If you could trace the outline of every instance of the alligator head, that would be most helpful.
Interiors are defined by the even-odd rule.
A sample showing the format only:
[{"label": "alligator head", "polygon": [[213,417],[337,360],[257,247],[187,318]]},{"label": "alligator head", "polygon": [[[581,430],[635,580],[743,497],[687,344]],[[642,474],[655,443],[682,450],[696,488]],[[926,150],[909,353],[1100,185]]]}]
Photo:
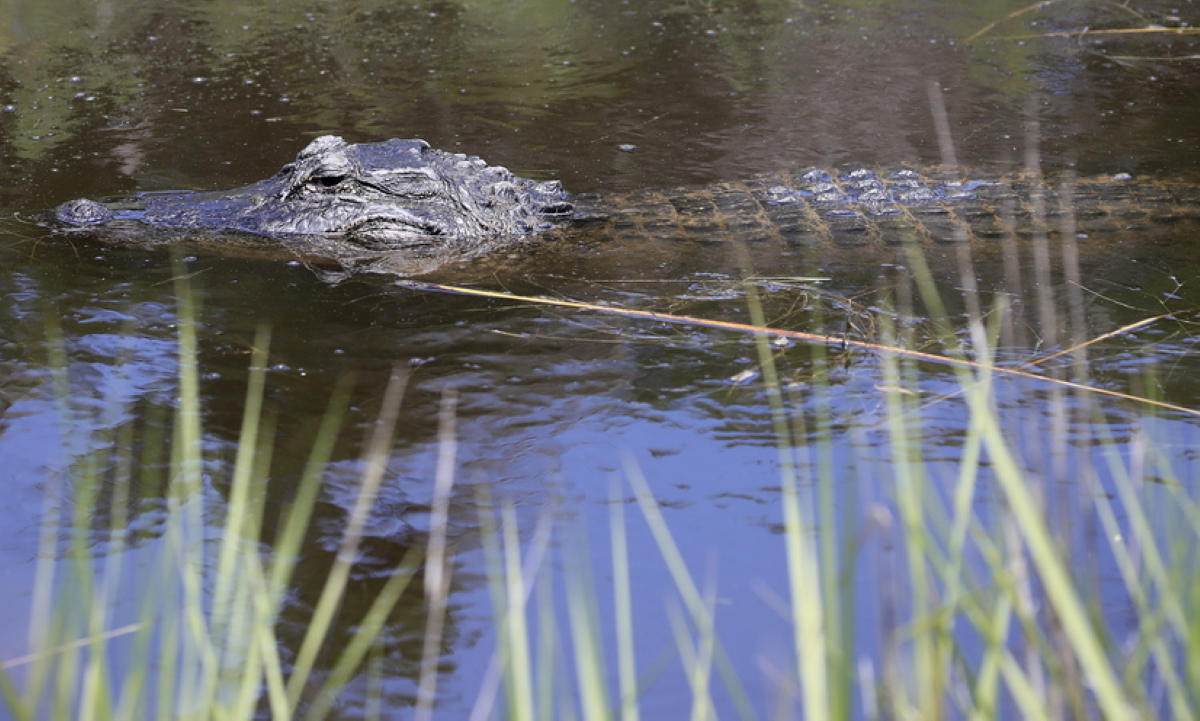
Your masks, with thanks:
[{"label": "alligator head", "polygon": [[201,193],[145,193],[123,202],[105,204],[77,199],[54,210],[54,221],[66,227],[99,229],[111,224],[138,224],[170,229],[242,231],[295,244],[298,239],[316,236],[323,243],[345,241],[369,251],[448,250],[511,240],[549,228],[572,213],[572,207],[557,181],[537,182],[515,176],[503,166],[491,166],[477,157],[438,151],[421,140],[393,140],[377,143],[351,144],[336,136],[323,136],[313,141],[273,178],[230,191]]}]

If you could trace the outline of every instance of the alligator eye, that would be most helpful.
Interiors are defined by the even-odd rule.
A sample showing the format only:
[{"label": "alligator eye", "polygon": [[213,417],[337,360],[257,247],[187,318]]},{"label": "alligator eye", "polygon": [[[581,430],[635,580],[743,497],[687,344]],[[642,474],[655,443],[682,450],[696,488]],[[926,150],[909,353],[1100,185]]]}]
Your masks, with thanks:
[{"label": "alligator eye", "polygon": [[311,182],[323,188],[331,188],[336,186],[343,182],[346,176],[342,175],[335,175],[331,176],[325,176],[313,178]]}]

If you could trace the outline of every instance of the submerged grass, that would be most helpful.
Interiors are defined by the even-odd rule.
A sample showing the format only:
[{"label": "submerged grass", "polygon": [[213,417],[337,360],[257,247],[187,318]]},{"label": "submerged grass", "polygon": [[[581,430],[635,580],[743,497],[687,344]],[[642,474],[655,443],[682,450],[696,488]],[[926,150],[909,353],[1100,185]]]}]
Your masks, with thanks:
[{"label": "submerged grass", "polygon": [[[546,511],[524,544],[512,501],[476,496],[498,649],[479,684],[472,719],[642,718],[644,700],[664,675],[679,674],[686,684],[690,718],[930,718],[1195,717],[1200,711],[1200,590],[1195,573],[1200,546],[1200,513],[1191,478],[1181,477],[1164,439],[1167,424],[1149,412],[1124,422],[1133,435],[1119,439],[1095,397],[1079,385],[1047,394],[1048,410],[1088,429],[1091,438],[1044,450],[1068,465],[1081,510],[1096,520],[1099,547],[1084,545],[1052,502],[1053,466],[1027,458],[1024,430],[1007,423],[1001,385],[1026,381],[996,372],[992,355],[1006,314],[1002,296],[993,312],[970,319],[972,361],[952,363],[967,420],[953,465],[931,459],[921,355],[882,352],[877,358],[888,461],[835,469],[825,344],[811,345],[812,399],[797,404],[784,384],[755,289],[749,286],[752,323],[778,461],[790,655],[786,666],[739,667],[731,657],[714,568],[697,573],[639,467],[628,457],[612,485],[608,545],[595,546],[579,525]],[[139,459],[128,427],[115,431],[111,477],[104,477],[102,458],[84,455],[63,478],[49,479],[27,656],[3,660],[0,692],[13,718],[327,718],[348,683],[365,678],[368,712],[389,716],[382,694],[386,665],[379,639],[410,581],[422,571],[427,618],[415,694],[416,716],[434,718],[454,550],[446,540],[446,524],[455,463],[455,397],[443,398],[430,542],[396,567],[342,647],[330,648],[333,629],[383,476],[406,379],[394,375],[364,460],[359,498],[296,657],[282,653],[276,630],[350,393],[349,379],[335,391],[297,489],[265,553],[263,493],[270,465],[273,419],[263,408],[269,332],[256,336],[240,440],[223,497],[204,478],[193,301],[187,284],[180,283],[180,397],[169,438],[146,438]],[[127,507],[136,487],[151,487],[156,449],[170,442],[163,532],[151,542],[129,543]],[[631,558],[659,557],[674,596],[649,602],[634,593]],[[664,607],[675,648],[649,657],[639,653],[640,633]],[[71,413],[61,333],[51,325],[52,369],[64,419]],[[866,475],[892,490],[889,499],[859,507],[852,488]],[[109,507],[107,544],[92,546],[93,512]],[[912,259],[925,307],[937,307],[936,286]],[[883,580],[881,599],[859,598],[857,580],[871,574]],[[881,313],[883,346],[900,347],[903,333]],[[654,549],[631,549],[631,522],[648,532]],[[1119,627],[1105,602],[1119,596],[1131,618]],[[865,638],[860,623],[875,605],[879,638]],[[985,485],[1003,501],[984,508],[975,499]],[[765,675],[775,691],[756,695],[748,690]],[[56,505],[70,490],[74,512],[66,517]],[[1097,572],[1098,557],[1108,558],[1117,578]],[[885,544],[895,544],[897,563],[880,559]]]}]

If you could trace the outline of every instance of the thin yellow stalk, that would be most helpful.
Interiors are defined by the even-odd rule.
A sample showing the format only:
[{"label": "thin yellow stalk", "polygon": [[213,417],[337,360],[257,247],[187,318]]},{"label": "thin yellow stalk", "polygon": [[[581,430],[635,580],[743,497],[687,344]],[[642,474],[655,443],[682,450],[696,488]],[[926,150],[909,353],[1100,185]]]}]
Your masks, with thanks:
[{"label": "thin yellow stalk", "polygon": [[[101,620],[101,628],[106,628],[112,624],[111,611],[117,607],[117,589],[121,586],[125,556],[132,550],[125,543],[129,530],[128,506],[133,478],[133,455],[131,449],[134,444],[134,432],[131,424],[124,424],[118,429],[116,445],[117,453],[114,486],[110,505],[111,511],[110,531],[111,539],[105,556],[102,604],[106,611]],[[123,698],[130,686],[140,690],[141,684],[138,674],[145,674],[144,669],[129,672],[122,680],[120,691],[113,700],[107,703],[111,710],[110,717],[120,717]],[[108,654],[102,645],[96,653]]]},{"label": "thin yellow stalk", "polygon": [[692,694],[696,703],[693,708],[692,721],[705,721],[716,718],[715,708],[708,690],[713,672],[713,664],[716,639],[715,617],[716,607],[716,570],[708,575],[709,581],[706,585],[704,597],[708,613],[706,618],[710,621],[709,625],[697,628],[697,646],[698,656],[691,666],[691,675],[693,679],[693,689],[701,692]]},{"label": "thin yellow stalk", "polygon": [[[1169,440],[1153,435],[1159,441],[1146,449],[1149,462],[1157,469],[1161,484],[1150,484],[1147,488],[1159,488],[1171,513],[1170,518],[1179,523],[1162,535],[1168,540],[1164,552],[1169,553],[1172,561],[1161,583],[1161,594],[1170,596],[1174,605],[1185,609],[1183,626],[1177,626],[1172,640],[1178,652],[1171,662],[1174,675],[1181,677],[1183,689],[1173,690],[1179,700],[1172,699],[1172,703],[1180,707],[1186,707],[1193,718],[1200,698],[1197,694],[1200,671],[1200,625],[1196,611],[1200,606],[1200,586],[1194,573],[1196,540],[1200,537],[1200,508],[1187,491],[1188,485],[1181,483],[1164,450],[1172,446]],[[1184,666],[1175,674],[1174,668],[1180,658]],[[1159,643],[1165,650],[1167,643],[1160,638]]]},{"label": "thin yellow stalk", "polygon": [[[948,538],[948,567],[945,571],[945,608],[943,634],[950,634],[954,614],[961,609],[973,616],[974,605],[968,596],[965,582],[967,538],[974,521],[973,506],[981,464],[982,441],[978,419],[970,414],[956,481],[954,485],[953,518]],[[994,717],[998,709],[1001,661],[1008,652],[1006,641],[1012,613],[1012,601],[1003,595],[997,598],[991,615],[980,614],[980,630],[988,641],[987,651],[980,664],[980,670],[975,680],[973,697],[974,707],[968,710],[970,718],[980,720]],[[991,363],[990,351],[999,332],[998,323],[1003,314],[995,313],[996,324],[986,333],[979,330],[983,320],[976,318],[971,321],[976,328],[973,336],[987,339],[980,351],[988,354],[986,360]],[[978,392],[990,396],[993,376],[985,374],[976,381]],[[1002,573],[1002,566],[998,562],[991,566],[994,576]],[[990,546],[990,538],[981,533],[979,539]]]},{"label": "thin yellow stalk", "polygon": [[[127,449],[132,447],[132,426],[125,424],[117,427],[112,440],[114,470],[111,496],[109,500],[109,538],[100,572],[86,551],[81,555],[80,574],[86,578],[86,585],[92,586],[90,608],[84,609],[89,619],[88,634],[97,641],[88,645],[88,662],[85,667],[80,704],[80,719],[110,719],[114,711],[113,689],[108,660],[108,633],[104,630],[109,628],[122,573],[125,548],[123,541],[127,523],[128,496],[131,479],[132,455]],[[98,495],[103,484],[100,454],[92,453],[80,477],[86,490],[80,493],[76,502],[81,512],[73,531],[79,537],[88,532],[90,523],[87,516],[99,510]],[[123,352],[121,360],[128,361]],[[109,419],[109,427],[115,423]],[[111,406],[108,411],[117,411]]]},{"label": "thin yellow stalk", "polygon": [[[1129,526],[1129,535],[1138,541],[1140,560],[1156,585],[1163,588],[1169,588],[1171,584],[1169,571],[1155,540],[1155,533],[1142,501],[1135,489],[1135,485],[1145,486],[1145,478],[1134,478],[1108,445],[1110,450],[1106,455],[1109,465],[1114,475],[1116,491]],[[1164,594],[1155,601],[1161,607],[1175,632],[1184,633],[1188,627],[1187,615],[1173,594]],[[1097,505],[1112,522],[1110,539],[1116,538],[1120,534],[1109,505],[1101,494],[1095,494]],[[1129,546],[1123,543],[1113,543],[1114,550],[1119,561],[1129,561]],[[1130,577],[1126,582],[1139,588],[1143,585]],[[1125,569],[1133,568],[1126,564]]]},{"label": "thin yellow stalk", "polygon": [[[267,699],[274,718],[291,718],[293,707],[287,696],[286,684],[279,655],[279,647],[273,627],[296,563],[303,538],[307,532],[323,474],[327,467],[338,432],[348,406],[353,379],[350,375],[339,378],[319,428],[294,499],[281,514],[285,521],[276,536],[269,575],[262,577],[263,588],[255,592],[253,601],[259,621],[253,630],[259,655],[262,660]],[[255,555],[253,583],[259,583],[261,570]],[[259,462],[264,466],[259,476],[264,478],[269,457],[265,453]]]},{"label": "thin yellow stalk", "polygon": [[[84,627],[77,630],[73,627],[70,634],[96,634],[100,629],[97,608],[91,601],[95,598],[96,572],[89,552],[86,538],[95,509],[100,481],[96,453],[86,455],[74,475],[76,479],[73,502],[74,511],[69,533],[71,540],[68,558],[71,568],[70,581],[80,605],[71,609],[72,626],[78,625]],[[65,655],[79,670],[64,676],[60,684],[67,695],[79,694],[71,702],[79,705],[78,715],[85,721],[92,721],[96,712],[99,665],[104,665],[102,659],[98,664],[88,663],[89,653],[82,653],[82,648],[73,649]]]},{"label": "thin yellow stalk", "polygon": [[[107,721],[111,718],[112,704],[109,687],[111,680],[107,660],[107,645],[101,639],[97,644],[89,647],[84,668],[83,684],[80,703],[80,721]],[[105,592],[97,590],[90,607],[87,611],[89,629],[98,635],[102,634],[107,607],[102,600]],[[90,568],[88,572],[95,573]]]},{"label": "thin yellow stalk", "polygon": [[[938,623],[937,600],[933,598],[927,565],[939,566],[938,550],[931,540],[928,519],[931,512],[925,466],[920,447],[920,415],[915,404],[907,402],[909,394],[887,393],[885,400],[897,505],[902,521],[912,612],[919,621],[930,619],[930,629],[918,629],[913,639],[918,713],[925,718],[938,718],[943,712],[943,690],[950,649],[947,623]],[[948,316],[924,257],[918,249],[909,248],[907,253],[919,292],[937,320],[942,337],[952,342],[955,337],[947,322]],[[881,357],[884,386],[892,388],[916,387],[915,368],[901,368],[899,356],[886,355]],[[883,314],[880,319],[887,345],[895,345],[895,329],[890,315]],[[908,293],[910,286],[905,285],[900,289]],[[956,370],[966,366],[954,364]],[[910,377],[901,376],[906,369]]]},{"label": "thin yellow stalk", "polygon": [[1020,368],[1028,368],[1045,364],[1052,360],[1066,356],[1075,356],[1091,346],[1103,341],[1126,334],[1154,323],[1158,321],[1176,316],[1179,312],[1172,312],[1146,318],[1134,322],[1059,351],[1021,364]]},{"label": "thin yellow stalk", "polygon": [[[755,323],[747,324],[629,309],[556,299],[517,295],[501,292],[408,280],[398,282],[400,286],[412,289],[490,298],[584,310],[667,323],[675,323],[759,334],[842,348],[868,351],[979,371],[983,369],[979,363],[966,359],[839,337],[769,327]],[[1190,408],[1098,387],[1004,367],[988,367],[989,372],[1121,399],[1157,408],[1200,417],[1200,409]],[[937,312],[941,302],[936,302],[934,317],[947,318],[946,314]],[[909,257],[920,257],[919,251]]]},{"label": "thin yellow stalk", "polygon": [[[970,42],[977,39],[996,27],[1005,22],[1063,1],[1064,0],[1043,0],[1012,12],[1003,18],[988,24],[983,28],[971,36],[967,38],[965,42]],[[1147,18],[1124,4],[1110,0],[1098,0],[1098,4],[1106,5],[1127,13],[1143,21]]]},{"label": "thin yellow stalk", "polygon": [[[57,680],[56,691],[52,713],[54,718],[68,718],[72,712],[71,707],[75,699],[75,691],[74,684],[79,677],[81,662],[81,654],[78,649],[71,649],[62,654],[58,667],[59,676]],[[78,627],[80,614],[78,608],[60,608],[59,613],[63,621],[61,628],[62,636],[69,637],[77,635],[80,631]]]},{"label": "thin yellow stalk", "polygon": [[1000,24],[1008,20],[1013,19],[1022,15],[1062,1],[1063,0],[1042,0],[1042,1],[1020,9],[1011,13],[1000,20],[988,24],[971,36],[966,38],[965,42],[970,42],[982,36]]},{"label": "thin yellow stalk", "polygon": [[[156,630],[164,625],[163,619],[157,617],[160,609],[166,607],[161,601],[163,593],[160,589],[170,576],[159,574],[147,574],[157,580],[157,586],[152,584],[143,596],[138,613],[138,628],[127,677],[122,689],[122,696],[115,717],[124,721],[134,721],[149,717],[148,699],[143,695],[152,677],[154,639]],[[166,411],[162,406],[152,406],[147,414],[142,441],[143,448],[140,460],[141,469],[139,476],[143,497],[151,497],[161,492],[163,485],[159,468],[163,460],[163,448],[167,446],[163,422]],[[158,546],[160,554],[164,544],[160,542]]]},{"label": "thin yellow stalk", "polygon": [[[167,670],[177,668],[180,663],[180,610],[182,605],[179,601],[180,592],[176,575],[181,572],[174,552],[179,543],[179,521],[173,514],[169,518],[161,543],[162,547],[159,563],[159,577],[166,581],[155,593],[162,604],[157,609],[149,602],[145,605],[142,615],[143,622],[150,623],[157,622],[161,629],[158,635],[158,647],[156,656]],[[157,678],[155,697],[157,703],[153,714],[154,718],[165,719],[174,717],[177,681],[170,672],[160,672]],[[156,609],[162,615],[155,619]]]},{"label": "thin yellow stalk", "polygon": [[[274,443],[264,443],[250,463],[252,467],[247,485],[256,485],[255,493],[242,501],[249,506],[243,516],[241,532],[224,537],[222,543],[237,542],[236,565],[232,572],[238,579],[233,594],[238,597],[226,619],[216,618],[227,630],[225,636],[218,639],[222,644],[222,684],[226,697],[216,704],[232,719],[253,717],[263,685],[268,686],[268,693],[284,687],[277,644],[262,644],[263,637],[274,641],[273,630],[278,608],[271,605],[263,562],[258,552],[258,541],[262,535],[263,491],[262,483],[268,478]],[[274,438],[276,427],[276,415],[268,413],[262,417],[259,435],[263,438]]]},{"label": "thin yellow stalk", "polygon": [[[246,666],[231,683],[235,693],[232,711],[233,718],[252,717],[264,685],[269,698],[273,694],[282,695],[285,682],[279,657],[279,646],[274,633],[279,607],[272,604],[264,562],[258,551],[258,542],[262,537],[262,527],[266,481],[269,477],[275,443],[264,443],[260,447],[251,476],[256,487],[252,503],[253,514],[248,514],[243,533],[245,540],[240,546],[240,583],[244,588],[245,604],[239,604],[238,612],[242,619],[228,625],[245,638],[226,645],[225,668],[237,667],[237,660],[230,655],[244,649],[249,658],[244,661]],[[261,438],[275,438],[277,418],[275,414],[269,413],[263,416]]]},{"label": "thin yellow stalk", "polygon": [[279,653],[279,643],[274,630],[274,625],[278,612],[278,607],[273,601],[273,596],[266,573],[256,556],[252,559],[252,579],[254,586],[252,598],[259,621],[252,630],[256,646],[256,652],[262,660],[263,669],[262,673],[268,704],[274,718],[290,718],[289,706],[286,694],[286,682]]},{"label": "thin yellow stalk", "polygon": [[[1060,31],[1018,34],[1002,36],[997,36],[991,39],[1004,41],[1038,39],[1058,37],[1069,38],[1083,38],[1095,36],[1130,35],[1194,35],[1200,33],[1200,29],[1194,28],[1172,27],[1147,27],[1143,28],[1083,29],[1068,31]],[[1134,56],[1127,58],[1133,60],[1154,60],[1163,61],[1168,60],[1175,61],[1200,59],[1200,56],[1187,55],[1183,56],[1146,57],[1142,58]],[[1122,59],[1123,56],[1108,56],[1112,59]]]},{"label": "thin yellow stalk", "polygon": [[144,626],[138,622],[95,635],[75,640],[68,643],[45,649],[19,657],[5,660],[0,666],[0,670],[9,670],[30,664],[36,661],[49,659],[66,651],[93,647],[101,642],[124,636],[141,630]]},{"label": "thin yellow stalk", "polygon": [[[264,618],[258,614],[255,596],[262,593],[261,568],[255,569],[258,559],[243,550],[233,571],[237,576],[236,601],[227,618],[214,620],[214,630],[221,634],[216,640],[219,645],[221,654],[218,683],[209,706],[211,713],[233,719],[252,717],[262,684],[264,660],[255,630],[264,623],[270,623],[270,615]],[[234,653],[241,653],[237,659],[230,658]],[[253,576],[259,576],[259,582],[254,580]],[[238,665],[232,666],[231,661]]]}]

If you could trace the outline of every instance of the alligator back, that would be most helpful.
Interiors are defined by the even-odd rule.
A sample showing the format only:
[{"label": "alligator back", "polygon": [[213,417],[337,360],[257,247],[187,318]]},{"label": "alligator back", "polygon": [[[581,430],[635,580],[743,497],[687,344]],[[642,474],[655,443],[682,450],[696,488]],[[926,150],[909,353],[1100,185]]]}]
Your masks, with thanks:
[{"label": "alligator back", "polygon": [[1181,182],[1148,182],[1125,175],[1083,179],[1069,176],[1048,181],[1029,174],[970,176],[941,169],[876,170],[861,168],[834,170],[808,169],[796,173],[758,176],[751,180],[669,191],[642,191],[613,196],[582,195],[573,197],[580,218],[604,218],[602,234],[626,238],[685,239],[700,241],[779,241],[796,247],[823,246],[854,247],[911,243],[933,244],[1072,233],[1085,237],[1107,233],[1129,233],[1151,226],[1200,219],[1200,186]]},{"label": "alligator back", "polygon": [[[877,248],[915,244],[939,244],[1065,233],[1087,235],[1136,232],[1154,225],[1200,219],[1200,186],[1180,182],[1144,181],[1124,175],[1093,179],[1064,177],[1049,181],[1029,174],[960,174],[945,170],[842,168],[832,171],[814,169],[678,190],[652,190],[612,196],[567,196],[557,182],[525,179],[475,157],[438,151],[420,139],[352,144],[332,135],[315,139],[272,178],[229,191],[200,193],[144,193],[119,202],[69,201],[41,220],[57,230],[109,244],[136,248],[176,245],[270,257],[281,255],[344,274],[371,271],[410,275],[528,243],[533,235],[568,232],[578,240],[745,242],[777,241],[768,248],[835,248],[837,259],[875,261]],[[643,261],[652,250],[647,248],[630,257]]]}]

